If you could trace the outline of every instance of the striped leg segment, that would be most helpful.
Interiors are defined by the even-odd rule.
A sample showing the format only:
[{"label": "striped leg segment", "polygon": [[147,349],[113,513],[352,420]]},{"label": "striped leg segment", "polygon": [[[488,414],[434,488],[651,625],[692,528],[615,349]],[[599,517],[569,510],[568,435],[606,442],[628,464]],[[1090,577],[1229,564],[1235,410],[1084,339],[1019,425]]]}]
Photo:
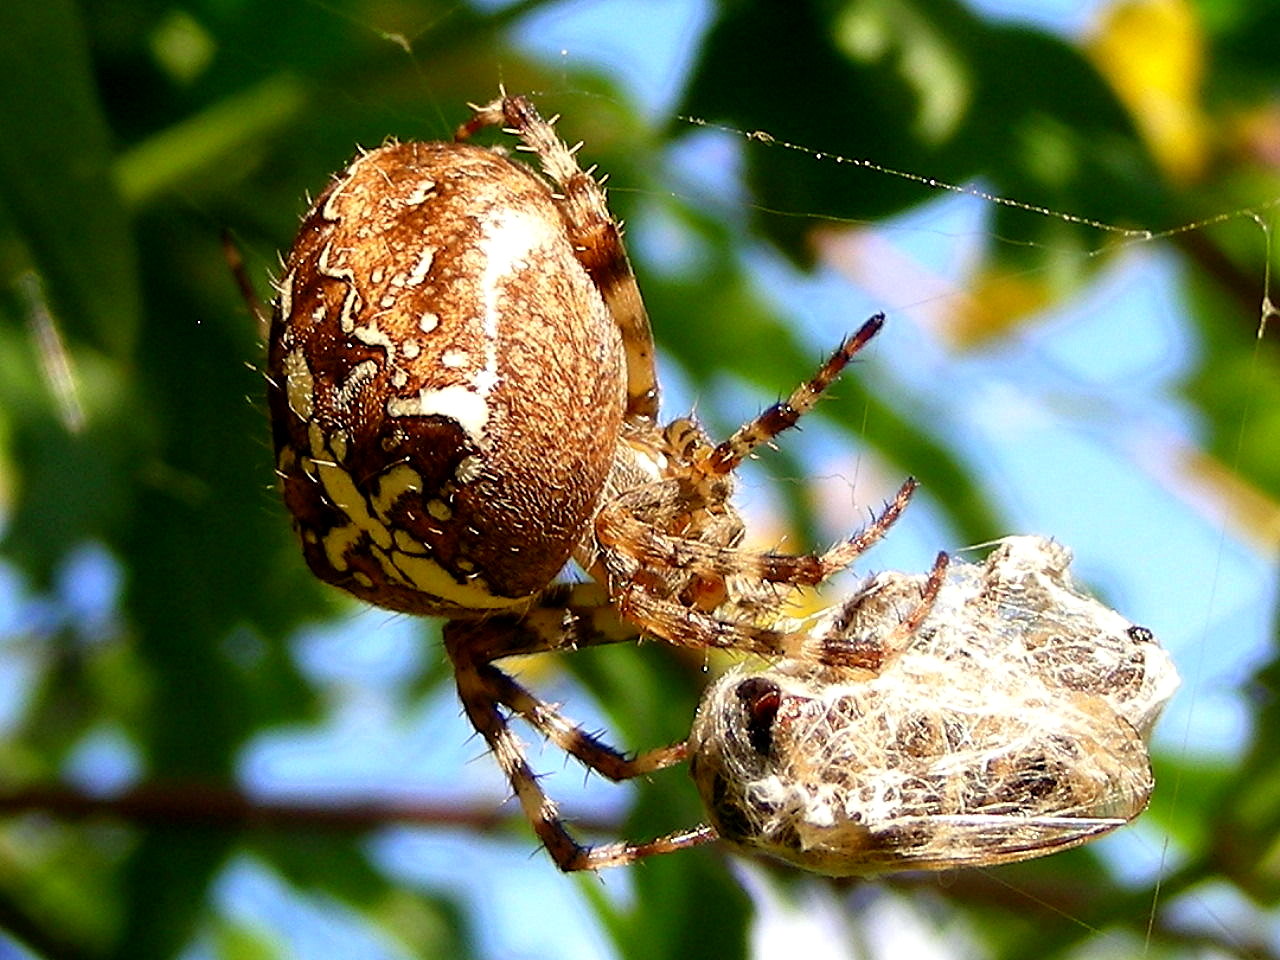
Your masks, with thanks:
[{"label": "striped leg segment", "polygon": [[456,131],[455,140],[466,140],[486,126],[498,126],[521,139],[524,149],[537,155],[544,171],[560,190],[555,199],[566,221],[566,227],[581,262],[594,281],[621,332],[626,356],[628,383],[628,416],[653,421],[658,414],[659,394],[654,358],[654,344],[649,320],[623,244],[621,226],[610,214],[603,188],[588,171],[581,170],[574,156],[581,144],[569,148],[555,133],[554,121],[545,121],[527,98],[500,93],[500,97],[483,106],[473,106],[474,116]]},{"label": "striped leg segment", "polygon": [[719,444],[700,467],[706,472],[720,474],[731,472],[755,449],[796,424],[801,416],[813,409],[822,394],[838,377],[845,367],[881,329],[885,321],[884,314],[877,314],[865,322],[853,335],[846,338],[811,379],[801,384],[788,399],[769,408],[752,421],[739,428],[730,438]]},{"label": "striped leg segment", "polygon": [[458,693],[468,719],[485,740],[511,785],[525,815],[559,868],[564,871],[589,870],[627,864],[650,855],[672,852],[716,840],[716,833],[707,825],[669,834],[641,843],[619,842],[596,846],[582,844],[570,833],[553,800],[544,792],[502,707],[520,716],[567,753],[614,781],[650,773],[683,761],[686,753],[684,742],[627,757],[564,717],[555,707],[535,697],[488,660],[493,651],[529,650],[560,645],[542,635],[528,634],[515,640],[506,638],[518,617],[498,617],[481,621],[452,621],[445,626],[445,647],[454,665]]}]

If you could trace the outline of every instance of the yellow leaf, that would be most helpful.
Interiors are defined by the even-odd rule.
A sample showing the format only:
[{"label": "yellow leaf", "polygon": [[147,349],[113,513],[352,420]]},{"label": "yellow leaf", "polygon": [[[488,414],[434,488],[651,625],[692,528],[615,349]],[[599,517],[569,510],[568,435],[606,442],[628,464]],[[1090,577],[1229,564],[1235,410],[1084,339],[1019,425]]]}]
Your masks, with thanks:
[{"label": "yellow leaf", "polygon": [[1200,96],[1204,67],[1204,36],[1190,0],[1120,0],[1105,10],[1098,28],[1087,44],[1087,52],[1133,117],[1153,156],[1172,181],[1185,184],[1201,174],[1206,164],[1209,141]]},{"label": "yellow leaf", "polygon": [[1018,274],[988,267],[975,273],[970,288],[970,295],[960,299],[955,310],[947,316],[946,333],[953,344],[961,348],[971,347],[1006,334],[1052,301],[1053,293],[1043,276]]}]

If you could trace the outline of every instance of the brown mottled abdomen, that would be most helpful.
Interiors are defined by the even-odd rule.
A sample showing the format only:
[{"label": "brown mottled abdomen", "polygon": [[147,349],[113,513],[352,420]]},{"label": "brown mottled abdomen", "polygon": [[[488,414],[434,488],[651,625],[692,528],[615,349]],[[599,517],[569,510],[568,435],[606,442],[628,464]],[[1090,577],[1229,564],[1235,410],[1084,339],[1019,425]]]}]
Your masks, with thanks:
[{"label": "brown mottled abdomen", "polygon": [[456,615],[511,606],[549,584],[591,522],[619,430],[626,394],[621,345],[615,323],[567,239],[548,185],[528,169],[484,148],[450,143],[409,143],[383,147],[360,157],[322,194],[306,217],[286,263],[269,343],[269,399],[283,495],[299,529],[307,562],[319,577],[376,604],[409,612]]}]

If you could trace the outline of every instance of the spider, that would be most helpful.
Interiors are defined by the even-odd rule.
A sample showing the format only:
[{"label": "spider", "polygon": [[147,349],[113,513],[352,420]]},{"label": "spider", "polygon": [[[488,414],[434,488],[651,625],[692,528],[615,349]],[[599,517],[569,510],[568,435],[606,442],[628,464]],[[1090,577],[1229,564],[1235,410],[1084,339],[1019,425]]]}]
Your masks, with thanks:
[{"label": "spider", "polygon": [[[821,635],[782,618],[792,594],[845,568],[889,530],[916,489],[910,478],[869,526],[826,552],[797,556],[744,549],[744,524],[731,502],[734,470],[754,451],[797,422],[881,327],[883,316],[872,317],[838,347],[808,382],[716,445],[690,417],[660,425],[653,339],[637,285],[601,187],[526,98],[503,93],[459,128],[453,142],[392,142],[358,155],[315,200],[285,261],[269,329],[268,386],[278,477],[308,564],[317,577],[371,603],[398,611],[447,617],[442,635],[465,713],[497,759],[538,838],[561,870],[594,870],[709,842],[717,832],[706,824],[644,842],[586,846],[572,836],[533,772],[509,722],[516,715],[577,760],[616,782],[683,762],[688,748],[681,742],[628,757],[585,732],[494,664],[506,657],[651,636],[680,647],[729,649],[838,666],[864,665],[868,652],[839,634]],[[541,172],[468,140],[489,126],[501,126],[540,161]],[[571,560],[590,577],[585,584],[558,581]]]},{"label": "spider", "polygon": [[[1121,826],[1144,810],[1154,783],[1144,741],[1179,682],[1172,663],[1150,632],[1075,590],[1068,573],[1069,551],[1039,537],[1009,537],[981,563],[953,562],[944,581],[894,572],[882,573],[815,623],[815,631],[860,638],[876,656],[862,667],[836,667],[809,660],[784,659],[760,670],[730,672],[705,692],[689,738],[690,768],[720,837],[739,850],[769,855],[816,872],[839,875],[996,864],[1065,850]],[[931,597],[927,609],[919,605],[922,590]]]}]

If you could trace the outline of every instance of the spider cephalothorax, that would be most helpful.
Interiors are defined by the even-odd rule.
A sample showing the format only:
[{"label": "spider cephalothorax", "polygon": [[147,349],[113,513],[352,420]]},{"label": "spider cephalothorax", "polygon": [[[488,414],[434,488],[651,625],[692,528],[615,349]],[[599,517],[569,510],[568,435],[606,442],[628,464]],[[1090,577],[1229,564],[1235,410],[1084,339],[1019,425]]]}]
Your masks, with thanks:
[{"label": "spider cephalothorax", "polygon": [[[733,471],[753,450],[796,423],[884,322],[875,316],[844,342],[806,383],[721,443],[714,445],[691,419],[660,425],[650,326],[620,238],[599,186],[524,98],[503,96],[476,111],[451,143],[393,143],[360,154],[316,199],[286,260],[270,329],[269,396],[281,485],[311,569],[322,579],[391,610],[448,617],[444,635],[464,710],[496,756],[538,835],[561,869],[593,869],[705,842],[717,835],[706,825],[644,843],[584,847],[574,840],[541,789],[508,722],[513,713],[588,766],[615,780],[647,773],[686,759],[683,743],[627,757],[582,731],[493,665],[501,657],[649,636],[687,648],[725,648],[835,669],[877,669],[879,650],[842,629],[814,629],[782,615],[794,592],[843,569],[886,532],[912,496],[911,479],[870,527],[823,554],[789,556],[743,549],[743,524],[731,501]],[[504,125],[541,163],[542,175],[498,151],[464,142],[490,125]],[[942,556],[897,629],[908,633],[921,623],[946,574]],[[571,559],[592,581],[562,585],[555,580]]]}]

